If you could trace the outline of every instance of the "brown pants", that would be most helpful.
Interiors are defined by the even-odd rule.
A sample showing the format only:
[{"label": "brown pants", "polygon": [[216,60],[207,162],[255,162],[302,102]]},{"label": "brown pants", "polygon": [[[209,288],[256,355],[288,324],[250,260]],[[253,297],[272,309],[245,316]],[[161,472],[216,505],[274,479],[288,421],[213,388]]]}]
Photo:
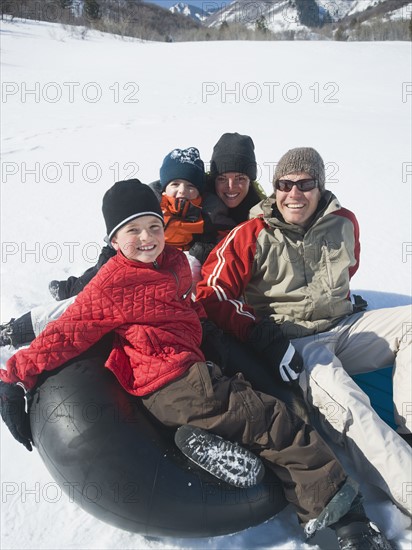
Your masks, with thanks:
[{"label": "brown pants", "polygon": [[300,521],[304,523],[318,516],[346,478],[345,473],[333,454],[314,429],[292,413],[282,402],[271,396],[253,390],[248,382],[239,374],[231,378],[223,376],[219,368],[215,364],[199,362],[193,365],[183,376],[150,395],[142,398],[143,405],[158,419],[166,425],[175,426],[190,424],[213,432],[229,440],[237,442],[259,455],[278,477],[282,483],[287,500],[296,507]]}]

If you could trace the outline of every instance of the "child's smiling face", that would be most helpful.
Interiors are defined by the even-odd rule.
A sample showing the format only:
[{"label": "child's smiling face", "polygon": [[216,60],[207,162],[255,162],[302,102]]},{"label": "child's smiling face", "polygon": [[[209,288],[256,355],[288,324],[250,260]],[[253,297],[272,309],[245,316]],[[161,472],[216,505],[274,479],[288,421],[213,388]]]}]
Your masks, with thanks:
[{"label": "child's smiling face", "polygon": [[121,227],[112,238],[111,242],[115,250],[120,250],[127,259],[147,263],[154,262],[164,249],[165,244],[164,227],[162,222],[157,216],[147,215],[135,219]]},{"label": "child's smiling face", "polygon": [[176,179],[169,182],[165,189],[165,193],[167,196],[179,198],[184,198],[189,200],[193,200],[199,197],[199,191],[196,186],[187,180],[181,179]]}]

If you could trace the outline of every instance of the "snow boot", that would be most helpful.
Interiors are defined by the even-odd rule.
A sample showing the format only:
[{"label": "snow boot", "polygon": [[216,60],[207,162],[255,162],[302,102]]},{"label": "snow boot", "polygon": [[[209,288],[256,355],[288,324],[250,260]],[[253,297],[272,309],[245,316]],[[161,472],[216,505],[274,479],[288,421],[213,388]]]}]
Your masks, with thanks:
[{"label": "snow boot", "polygon": [[381,533],[376,525],[368,521],[367,523],[363,522],[355,522],[340,528],[335,529],[338,540],[340,550],[395,550],[394,548],[382,533]]},{"label": "snow boot", "polygon": [[[316,532],[327,527],[336,525],[340,526],[356,520],[367,520],[361,501],[361,497],[358,493],[359,484],[353,479],[348,477],[346,481],[328,503],[318,517],[309,521],[304,528],[305,534],[308,539],[315,535]],[[349,520],[345,522],[344,518]]]},{"label": "snow boot", "polygon": [[185,425],[178,428],[175,435],[175,443],[182,453],[199,466],[221,480],[231,485],[242,488],[247,488],[257,484],[262,480],[265,471],[263,464],[260,459],[248,450],[219,436],[194,426]]},{"label": "snow boot", "polygon": [[346,481],[325,507],[321,514],[315,519],[308,522],[305,527],[305,533],[309,539],[319,530],[328,527],[334,530],[337,536],[340,550],[394,550],[391,544],[373,523],[367,518],[362,502],[362,497],[358,492],[358,483],[348,477]]},{"label": "snow boot", "polygon": [[13,317],[9,322],[4,324],[0,325],[0,347],[8,346],[12,346],[13,344],[12,340],[13,328],[13,324],[15,320]]}]

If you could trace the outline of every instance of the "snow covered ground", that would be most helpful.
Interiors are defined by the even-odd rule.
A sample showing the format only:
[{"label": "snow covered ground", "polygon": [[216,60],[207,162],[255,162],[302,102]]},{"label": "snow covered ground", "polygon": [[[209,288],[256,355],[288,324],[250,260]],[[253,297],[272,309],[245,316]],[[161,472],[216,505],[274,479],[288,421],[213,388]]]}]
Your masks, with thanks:
[{"label": "snow covered ground", "polygon": [[[65,29],[53,23],[2,22],[1,33],[2,60],[1,273],[1,321],[14,317],[49,299],[48,281],[78,274],[94,263],[105,231],[100,209],[103,192],[117,180],[135,176],[146,182],[156,179],[163,157],[174,147],[197,146],[206,162],[210,159],[212,148],[222,133],[235,131],[253,136],[259,167],[259,179],[268,193],[275,163],[289,147],[314,146],[327,162],[327,185],[348,208],[356,212],[361,227],[362,265],[351,286],[368,299],[372,308],[411,303],[412,238],[411,233],[411,122],[412,88],[410,43],[263,42],[147,43],[88,32],[84,38],[80,29]],[[1,549],[170,549],[174,548],[213,549],[265,548],[276,549],[337,549],[333,534],[327,530],[316,537],[311,545],[305,544],[293,512],[288,508],[270,522],[236,535],[205,540],[151,540],[110,527],[83,512],[62,493],[34,451],[31,455],[13,440],[1,424]],[[412,547],[409,521],[393,505],[367,490],[367,511],[404,550]],[[11,352],[2,348],[2,366]]]}]

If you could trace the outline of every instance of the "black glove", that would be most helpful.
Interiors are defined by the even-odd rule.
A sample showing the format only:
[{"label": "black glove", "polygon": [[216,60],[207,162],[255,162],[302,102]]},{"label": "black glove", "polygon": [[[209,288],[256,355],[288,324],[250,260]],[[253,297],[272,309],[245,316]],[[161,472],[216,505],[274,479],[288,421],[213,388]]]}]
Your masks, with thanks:
[{"label": "black glove", "polygon": [[361,297],[360,295],[352,294],[351,299],[353,307],[353,313],[357,313],[366,310],[368,306],[368,302]]},{"label": "black glove", "polygon": [[288,339],[282,333],[278,325],[269,319],[264,319],[255,325],[249,335],[248,341],[252,346],[263,358],[267,368],[285,383],[293,383],[297,381],[303,369],[303,361],[300,355],[295,349]]},{"label": "black glove", "polygon": [[106,246],[102,248],[96,265],[87,269],[80,277],[71,276],[66,280],[62,280],[60,281],[54,280],[50,282],[49,287],[50,292],[57,301],[62,301],[74,296],[77,296],[84,288],[95,276],[100,268],[112,257],[116,255],[116,251],[110,246]]},{"label": "black glove", "polygon": [[210,253],[216,245],[215,243],[206,242],[202,242],[198,241],[193,244],[189,250],[189,254],[199,260],[202,265],[205,261]]},{"label": "black glove", "polygon": [[32,451],[32,438],[29,417],[25,410],[25,401],[24,397],[25,393],[22,387],[15,384],[9,384],[0,381],[0,413],[3,420],[9,429],[14,438],[25,446],[27,450]]}]

